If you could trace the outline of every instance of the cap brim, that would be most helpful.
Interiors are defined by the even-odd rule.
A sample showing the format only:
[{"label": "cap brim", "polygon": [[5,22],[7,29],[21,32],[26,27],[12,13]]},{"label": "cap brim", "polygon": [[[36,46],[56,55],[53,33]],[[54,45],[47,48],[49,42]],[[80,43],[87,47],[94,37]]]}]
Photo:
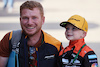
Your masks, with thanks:
[{"label": "cap brim", "polygon": [[68,22],[64,21],[66,22],[61,22],[60,25],[62,27],[66,27],[67,24],[71,22]]}]

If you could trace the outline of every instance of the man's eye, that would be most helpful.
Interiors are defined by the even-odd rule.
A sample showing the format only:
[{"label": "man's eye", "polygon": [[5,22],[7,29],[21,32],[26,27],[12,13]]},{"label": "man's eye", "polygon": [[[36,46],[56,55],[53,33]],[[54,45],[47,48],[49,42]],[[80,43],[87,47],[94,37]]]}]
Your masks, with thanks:
[{"label": "man's eye", "polygon": [[29,19],[27,17],[23,17],[22,19]]},{"label": "man's eye", "polygon": [[36,19],[38,17],[34,17],[31,19]]}]

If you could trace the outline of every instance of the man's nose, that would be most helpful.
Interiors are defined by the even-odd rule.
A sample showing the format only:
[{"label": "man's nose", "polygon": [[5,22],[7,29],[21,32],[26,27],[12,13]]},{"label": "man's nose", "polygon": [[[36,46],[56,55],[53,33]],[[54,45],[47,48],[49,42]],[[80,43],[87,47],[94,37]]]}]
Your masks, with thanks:
[{"label": "man's nose", "polygon": [[29,17],[28,24],[32,24],[33,22],[34,21],[30,18]]}]

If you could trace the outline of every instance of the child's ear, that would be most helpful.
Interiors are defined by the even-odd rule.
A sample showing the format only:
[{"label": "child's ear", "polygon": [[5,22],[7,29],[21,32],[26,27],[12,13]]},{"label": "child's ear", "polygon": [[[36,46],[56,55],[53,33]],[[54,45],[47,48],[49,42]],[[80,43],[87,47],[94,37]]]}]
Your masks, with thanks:
[{"label": "child's ear", "polygon": [[83,31],[83,37],[85,37],[87,33],[88,32]]}]

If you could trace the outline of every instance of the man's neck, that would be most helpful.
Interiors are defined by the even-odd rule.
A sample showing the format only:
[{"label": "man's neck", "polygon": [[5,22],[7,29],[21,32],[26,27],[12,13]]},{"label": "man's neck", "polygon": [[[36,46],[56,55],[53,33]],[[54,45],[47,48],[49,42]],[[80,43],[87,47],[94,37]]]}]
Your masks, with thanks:
[{"label": "man's neck", "polygon": [[41,34],[41,32],[40,32],[32,36],[29,36],[28,39],[28,44],[29,46],[33,46],[39,41]]}]

